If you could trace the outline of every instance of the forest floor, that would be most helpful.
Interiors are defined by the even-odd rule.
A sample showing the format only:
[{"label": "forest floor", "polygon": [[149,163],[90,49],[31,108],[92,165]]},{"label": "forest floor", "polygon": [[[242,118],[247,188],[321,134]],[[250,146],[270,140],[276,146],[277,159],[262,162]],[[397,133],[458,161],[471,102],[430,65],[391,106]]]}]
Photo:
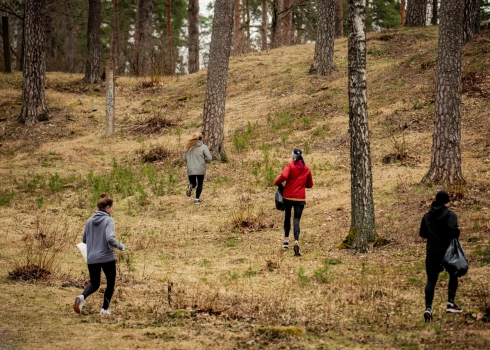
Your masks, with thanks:
[{"label": "forest floor", "polygon": [[[419,183],[429,166],[432,141],[437,43],[437,28],[390,30],[368,35],[368,100],[377,234],[388,242],[363,254],[338,249],[350,226],[350,186],[347,72],[347,38],[335,41],[335,72],[326,78],[307,75],[314,52],[314,45],[294,46],[231,58],[225,123],[225,146],[230,162],[209,164],[200,206],[185,196],[186,170],[180,159],[185,140],[201,126],[207,70],[192,75],[155,80],[118,77],[116,136],[105,138],[105,94],[103,85],[85,85],[81,76],[51,72],[47,74],[47,100],[52,119],[30,127],[16,123],[21,103],[21,73],[0,76],[0,349],[154,349],[262,349],[490,349],[490,123],[490,32],[482,32],[465,46],[463,59],[462,160],[466,185],[449,189],[453,196],[452,209],[457,213],[462,230],[461,241],[470,261],[469,274],[461,279],[456,301],[465,311],[459,315],[445,314],[448,274],[442,273],[436,289],[434,322],[424,324],[425,243],[418,235],[419,223],[439,187]],[[86,266],[75,245],[80,241],[84,224],[93,212],[98,194],[109,190],[115,200],[116,236],[129,247],[126,253],[118,255],[118,279],[109,317],[99,315],[103,294],[97,293],[88,298],[81,315],[73,313],[72,302],[89,280]],[[307,203],[301,223],[301,258],[281,249],[283,213],[274,209],[274,181],[295,147],[303,148],[305,161],[312,170],[315,186],[307,192]],[[33,264],[42,264],[48,271],[38,280],[29,279]]]}]

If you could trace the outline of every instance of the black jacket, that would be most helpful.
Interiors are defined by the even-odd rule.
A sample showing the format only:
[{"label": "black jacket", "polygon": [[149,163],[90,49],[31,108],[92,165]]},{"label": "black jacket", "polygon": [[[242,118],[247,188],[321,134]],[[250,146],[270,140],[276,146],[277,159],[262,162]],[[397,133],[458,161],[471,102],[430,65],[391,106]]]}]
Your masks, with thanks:
[{"label": "black jacket", "polygon": [[442,260],[452,238],[459,238],[460,232],[458,227],[456,214],[447,208],[446,206],[436,202],[433,202],[429,211],[422,219],[420,230],[420,236],[427,239],[427,249],[426,247],[427,258],[434,262],[438,263]]}]

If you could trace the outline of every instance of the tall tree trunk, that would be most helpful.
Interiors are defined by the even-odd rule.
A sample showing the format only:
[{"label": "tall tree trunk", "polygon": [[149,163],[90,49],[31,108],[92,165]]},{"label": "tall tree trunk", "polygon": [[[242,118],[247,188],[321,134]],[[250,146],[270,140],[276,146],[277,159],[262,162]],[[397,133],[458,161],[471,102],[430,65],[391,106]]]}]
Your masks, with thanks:
[{"label": "tall tree trunk", "polygon": [[10,48],[9,22],[7,16],[2,16],[2,35],[3,45],[4,67],[4,73],[11,73],[12,71],[11,67]]},{"label": "tall tree trunk", "polygon": [[173,75],[175,72],[174,58],[173,47],[172,22],[172,0],[166,0],[166,31],[167,53],[167,75]]},{"label": "tall tree trunk", "polygon": [[45,41],[45,33],[44,29],[46,8],[46,0],[26,0],[25,5],[24,30],[25,47],[23,80],[22,89],[22,107],[18,120],[23,123],[28,124],[33,124],[43,120],[47,120],[49,115],[45,100],[45,74],[46,70]]},{"label": "tall tree trunk", "polygon": [[241,8],[240,4],[240,0],[235,0],[234,9],[234,14],[233,19],[234,17],[233,26],[233,55],[238,55],[242,53],[243,53],[243,35],[241,23],[241,14],[240,10]]},{"label": "tall tree trunk", "polygon": [[282,31],[283,35],[282,41],[282,45],[289,46],[292,44],[292,36],[293,16],[293,12],[291,7],[292,5],[292,0],[284,0],[284,10],[288,11],[284,13],[283,22],[283,27]]},{"label": "tall tree trunk", "polygon": [[400,7],[400,20],[401,26],[405,26],[406,22],[406,0],[401,0]]},{"label": "tall tree trunk", "polygon": [[437,25],[438,23],[438,0],[432,0],[432,13],[431,24],[433,25]]},{"label": "tall tree trunk", "polygon": [[101,33],[100,29],[101,21],[101,0],[89,0],[89,15],[88,20],[87,43],[88,50],[84,80],[89,83],[97,83],[101,80],[100,76],[101,74],[100,70],[101,58],[100,41]]},{"label": "tall tree trunk", "polygon": [[408,2],[405,26],[418,27],[426,26],[427,6],[428,0],[409,0]]},{"label": "tall tree trunk", "polygon": [[271,48],[277,48],[281,46],[282,42],[282,19],[283,15],[282,12],[284,7],[283,2],[284,0],[274,0],[273,4],[272,29]]},{"label": "tall tree trunk", "polygon": [[226,154],[224,148],[224,121],[228,68],[232,38],[233,12],[234,2],[227,0],[216,0],[214,13],[208,70],[205,101],[204,107],[202,132],[204,142],[207,144],[214,159],[221,161],[227,161]]},{"label": "tall tree trunk", "polygon": [[464,14],[463,37],[463,44],[471,40],[474,34],[479,32],[480,5],[480,0],[466,0],[464,3]]},{"label": "tall tree trunk", "polygon": [[64,44],[65,64],[65,70],[73,74],[75,67],[75,27],[73,14],[74,10],[74,4],[68,1],[64,3],[64,9],[65,13],[64,17],[66,25],[65,26]]},{"label": "tall tree trunk", "polygon": [[330,74],[334,66],[334,48],[335,26],[335,12],[337,0],[317,0],[318,10],[318,21],[317,38],[315,46],[314,60],[309,72],[311,74],[323,75],[324,76]]},{"label": "tall tree trunk", "polygon": [[[152,62],[153,44],[153,0],[138,0],[137,9],[137,17],[135,31],[135,39],[133,61],[134,73],[139,76],[146,76],[150,75]],[[169,1],[167,0],[167,7]]]},{"label": "tall tree trunk", "polygon": [[462,50],[462,34],[464,18],[464,0],[445,0],[441,2],[438,49],[434,127],[431,162],[429,172],[423,177],[422,182],[440,184],[460,184],[465,182],[462,173],[460,144],[461,138],[461,98]]},{"label": "tall tree trunk", "polygon": [[46,48],[46,66],[47,70],[59,69],[60,68],[57,61],[56,54],[56,42],[55,27],[54,12],[56,4],[54,0],[46,0],[46,9],[45,24],[44,28],[45,32]]},{"label": "tall tree trunk", "polygon": [[267,50],[268,46],[267,44],[268,28],[268,0],[262,0],[262,15],[261,36],[261,49],[262,51]]},{"label": "tall tree trunk", "polygon": [[338,38],[343,38],[344,35],[343,30],[344,23],[343,18],[343,0],[336,0],[335,17],[335,37]]},{"label": "tall tree trunk", "polygon": [[118,69],[120,64],[119,63],[119,11],[118,0],[113,0],[113,29],[111,41],[111,57],[112,55],[114,65],[113,70],[114,74],[117,74]]},{"label": "tall tree trunk", "polygon": [[246,32],[246,37],[245,52],[249,52],[251,48],[251,39],[250,20],[250,5],[249,0],[243,0],[244,2],[244,6],[245,16],[244,20]]},{"label": "tall tree trunk", "polygon": [[348,74],[349,108],[350,153],[351,163],[351,225],[348,237],[345,242],[347,246],[361,252],[368,252],[367,242],[374,241],[376,235],[375,228],[375,220],[372,187],[372,178],[368,121],[366,71],[366,31],[365,20],[366,16],[365,5],[365,0],[349,0],[349,30],[348,53]]},{"label": "tall tree trunk", "polygon": [[191,74],[199,71],[200,67],[199,58],[199,0],[189,0],[188,11],[188,22],[189,24],[188,28],[189,34],[189,53],[188,68],[189,74]]}]

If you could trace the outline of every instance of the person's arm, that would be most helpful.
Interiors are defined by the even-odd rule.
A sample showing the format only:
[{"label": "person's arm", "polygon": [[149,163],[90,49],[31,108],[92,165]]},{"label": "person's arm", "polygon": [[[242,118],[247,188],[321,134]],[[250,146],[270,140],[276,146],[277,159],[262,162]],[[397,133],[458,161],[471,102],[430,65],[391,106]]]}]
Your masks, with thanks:
[{"label": "person's arm", "polygon": [[123,250],[125,249],[125,245],[116,240],[115,235],[115,224],[113,219],[109,219],[109,221],[106,227],[106,238],[109,246]]},{"label": "person's arm", "polygon": [[306,186],[306,188],[311,188],[315,185],[314,184],[312,177],[312,174],[310,170],[307,177]]},{"label": "person's arm", "polygon": [[274,183],[274,186],[277,186],[288,179],[290,171],[290,167],[288,162],[281,173]]},{"label": "person's arm", "polygon": [[451,213],[451,214],[448,219],[448,233],[451,238],[459,238],[460,234],[460,230],[458,226],[457,220],[457,216],[455,213]]},{"label": "person's arm", "polygon": [[87,226],[85,226],[85,227],[82,238],[82,242],[86,244],[86,230]]},{"label": "person's arm", "polygon": [[206,163],[210,163],[212,160],[212,156],[210,152],[208,147],[206,145],[204,148],[204,158]]},{"label": "person's arm", "polygon": [[425,216],[424,214],[424,217],[422,219],[419,232],[420,237],[424,238],[428,238],[427,228],[424,222]]},{"label": "person's arm", "polygon": [[183,153],[183,157],[182,158],[185,164],[186,162],[187,164],[187,157],[186,159],[187,151]]}]

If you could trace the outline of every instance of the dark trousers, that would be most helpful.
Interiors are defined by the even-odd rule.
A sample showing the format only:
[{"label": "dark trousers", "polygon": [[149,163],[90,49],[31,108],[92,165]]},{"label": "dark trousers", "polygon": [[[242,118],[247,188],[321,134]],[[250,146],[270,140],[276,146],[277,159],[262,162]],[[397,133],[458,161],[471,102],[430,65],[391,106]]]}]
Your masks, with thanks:
[{"label": "dark trousers", "polygon": [[197,185],[196,194],[196,199],[199,199],[202,192],[203,188],[204,175],[190,175],[188,176],[189,180],[190,184],[191,184],[192,188],[196,188]]},{"label": "dark trousers", "polygon": [[[431,308],[434,296],[434,292],[436,284],[438,279],[439,273],[443,271],[443,266],[439,263],[431,262],[430,260],[426,260],[427,283],[425,289],[425,294],[426,306]],[[454,302],[455,297],[458,286],[458,277],[454,276],[451,273],[450,275],[448,287],[448,302]]]},{"label": "dark trousers", "polygon": [[284,199],[285,210],[284,229],[285,237],[289,237],[289,233],[291,228],[291,212],[294,207],[294,214],[293,225],[294,239],[299,241],[300,231],[300,221],[305,204],[305,201],[292,201]]},{"label": "dark trousers", "polygon": [[90,285],[88,285],[82,293],[85,299],[92,294],[97,291],[100,285],[101,270],[103,271],[106,277],[107,283],[106,289],[104,293],[104,297],[103,308],[108,309],[111,299],[113,295],[114,291],[116,276],[116,260],[110,262],[94,264],[88,264],[88,268],[90,276]]}]

